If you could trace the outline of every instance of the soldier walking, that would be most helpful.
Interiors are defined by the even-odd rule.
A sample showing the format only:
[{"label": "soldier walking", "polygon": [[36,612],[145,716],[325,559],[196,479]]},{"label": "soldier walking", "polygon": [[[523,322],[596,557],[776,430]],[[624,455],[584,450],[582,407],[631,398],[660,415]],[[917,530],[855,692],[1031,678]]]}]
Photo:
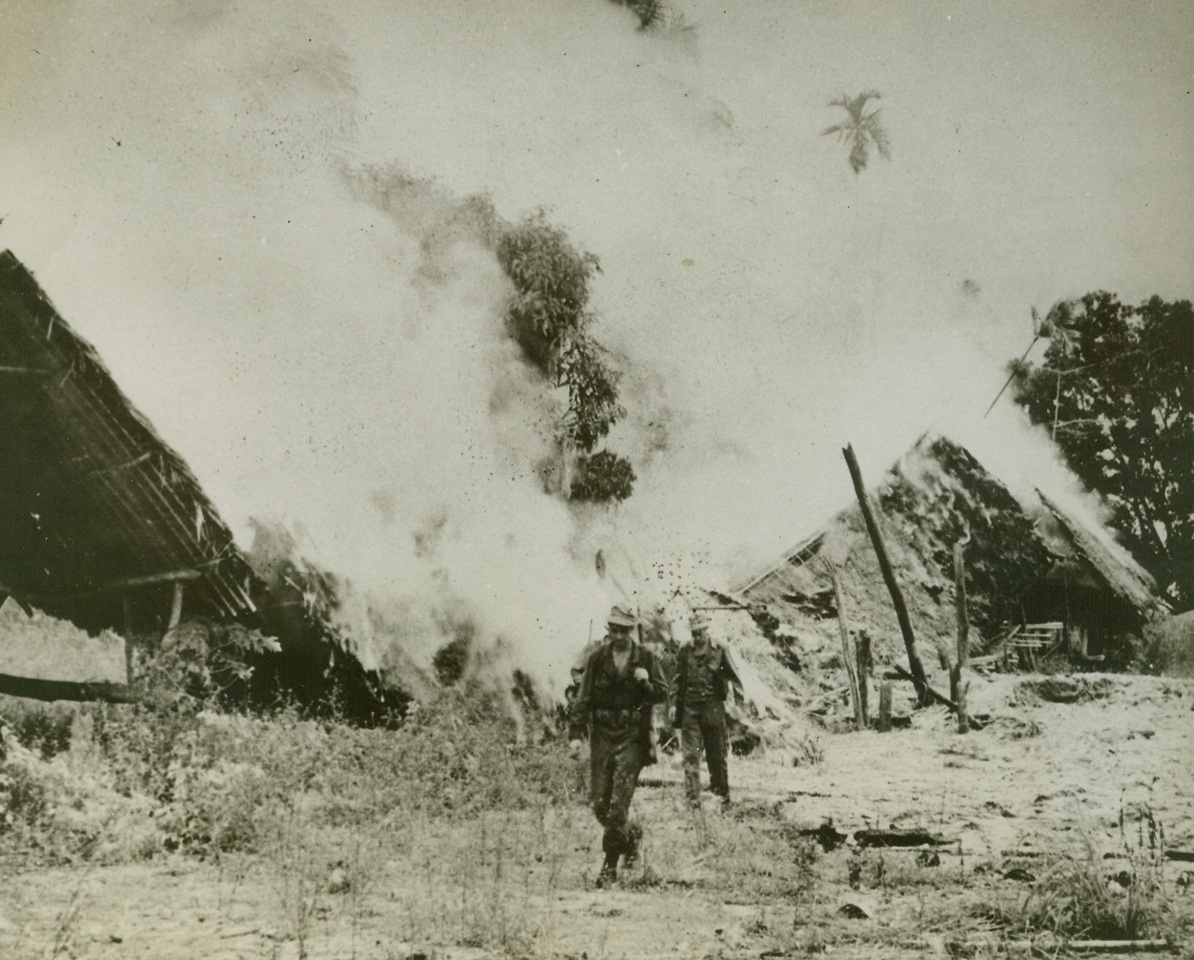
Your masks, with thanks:
[{"label": "soldier walking", "polygon": [[732,683],[741,698],[741,680],[727,650],[720,644],[713,642],[709,635],[710,620],[698,610],[690,619],[692,642],[683,646],[677,654],[675,715],[674,726],[680,729],[686,799],[693,809],[700,808],[700,758],[703,750],[710,777],[710,788],[720,798],[724,808],[731,802],[728,774],[725,699]]},{"label": "soldier walking", "polygon": [[624,865],[629,867],[637,860],[642,828],[629,820],[629,809],[649,744],[650,706],[667,698],[667,684],[654,655],[633,638],[638,617],[627,606],[615,605],[609,613],[607,638],[588,656],[570,712],[570,749],[578,757],[584,733],[588,732],[590,743],[590,804],[602,827],[604,860],[596,883],[600,888],[616,880],[619,857],[625,857]]}]

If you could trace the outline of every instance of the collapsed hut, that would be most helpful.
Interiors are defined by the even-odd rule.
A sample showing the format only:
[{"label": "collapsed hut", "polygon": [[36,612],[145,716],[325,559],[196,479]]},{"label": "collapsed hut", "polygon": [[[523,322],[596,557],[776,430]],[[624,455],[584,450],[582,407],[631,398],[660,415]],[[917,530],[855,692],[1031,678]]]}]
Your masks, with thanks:
[{"label": "collapsed hut", "polygon": [[[36,609],[94,634],[110,629],[124,638],[129,673],[135,673],[138,654],[159,650],[164,643],[200,658],[218,649],[246,667],[235,672],[232,694],[258,703],[286,697],[311,706],[329,704],[361,720],[378,719],[404,700],[400,691],[386,690],[377,673],[364,667],[336,623],[337,581],[295,555],[293,543],[259,530],[255,553],[245,554],[181,456],[166,443],[118,387],[94,348],[61,317],[32,275],[9,250],[0,252],[0,473],[0,603],[10,598],[30,615]],[[11,675],[0,686],[0,692],[47,698],[121,697],[115,690],[40,683]]]},{"label": "collapsed hut", "polygon": [[[1112,666],[1123,663],[1137,647],[1146,625],[1168,612],[1152,579],[1105,529],[1094,527],[1040,493],[1033,502],[1022,503],[964,447],[944,437],[926,434],[894,465],[869,494],[923,657],[944,666],[953,658],[956,635],[954,545],[963,544],[971,653],[1010,667],[1053,650]],[[735,585],[731,595],[771,617],[773,638],[799,655],[822,651],[832,657],[839,647],[839,618],[843,618],[852,637],[869,640],[876,659],[892,664],[902,657],[896,618],[859,506],[855,503],[758,573]],[[839,610],[833,577],[837,576],[843,610]]]}]

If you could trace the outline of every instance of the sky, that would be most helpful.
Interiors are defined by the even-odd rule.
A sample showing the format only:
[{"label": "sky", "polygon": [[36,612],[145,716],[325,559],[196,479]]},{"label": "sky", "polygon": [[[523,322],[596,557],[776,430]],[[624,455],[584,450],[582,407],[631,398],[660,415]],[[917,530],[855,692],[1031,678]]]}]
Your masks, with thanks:
[{"label": "sky", "polygon": [[[1082,499],[1043,435],[1030,430],[1008,397],[982,415],[1032,336],[1031,309],[1101,289],[1128,301],[1190,298],[1194,242],[1194,7],[1185,0],[971,3],[674,0],[665,29],[643,33],[629,10],[607,0],[281,2],[222,0],[136,5],[110,0],[9,0],[0,7],[0,245],[22,259],[75,330],[94,343],[122,389],[188,463],[247,547],[249,516],[275,517],[302,532],[304,549],[392,608],[401,642],[434,650],[449,620],[468,619],[554,683],[613,598],[646,601],[674,578],[721,588],[780,553],[853,497],[840,449],[850,442],[872,481],[927,429],[958,437],[1011,486]],[[618,362],[627,416],[609,442],[636,462],[636,494],[614,511],[576,511],[543,494],[534,464],[547,454],[553,403],[501,327],[510,286],[490,252],[464,234],[445,236],[442,224],[463,199],[479,193],[509,222],[541,210],[602,264],[591,285],[595,335]],[[853,175],[844,145],[820,132],[842,117],[829,101],[876,89],[893,152]],[[595,573],[595,550],[610,561],[604,579]]]}]

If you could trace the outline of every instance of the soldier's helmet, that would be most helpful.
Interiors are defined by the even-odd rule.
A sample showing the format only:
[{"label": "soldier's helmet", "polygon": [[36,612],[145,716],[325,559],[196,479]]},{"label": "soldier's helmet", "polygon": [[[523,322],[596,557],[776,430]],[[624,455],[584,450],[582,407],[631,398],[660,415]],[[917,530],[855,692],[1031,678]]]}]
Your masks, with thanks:
[{"label": "soldier's helmet", "polygon": [[611,609],[607,621],[610,626],[633,627],[637,625],[638,621],[637,617],[633,610],[628,606],[623,604],[616,604]]},{"label": "soldier's helmet", "polygon": [[689,622],[689,626],[690,632],[694,634],[701,631],[707,631],[711,624],[710,620],[702,611],[694,611],[690,617]]}]

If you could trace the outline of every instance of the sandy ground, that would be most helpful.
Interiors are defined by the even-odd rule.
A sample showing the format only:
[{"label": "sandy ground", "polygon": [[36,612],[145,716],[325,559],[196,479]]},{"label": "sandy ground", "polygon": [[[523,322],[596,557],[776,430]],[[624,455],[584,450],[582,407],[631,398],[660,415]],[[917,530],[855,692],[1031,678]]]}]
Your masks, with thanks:
[{"label": "sandy ground", "polygon": [[[645,772],[635,806],[647,830],[646,871],[606,891],[591,886],[600,851],[597,828],[578,810],[575,849],[563,852],[554,894],[519,897],[517,913],[493,903],[489,922],[511,923],[507,954],[578,958],[757,957],[826,952],[845,957],[944,956],[949,940],[995,936],[976,918],[983,903],[1022,901],[1028,886],[1004,876],[1011,852],[1080,850],[1088,840],[1100,854],[1122,854],[1121,813],[1126,815],[1130,838],[1146,813],[1164,826],[1166,847],[1194,849],[1194,681],[1112,677],[1083,679],[1088,699],[1066,704],[1041,701],[1015,689],[1024,678],[977,679],[971,693],[973,711],[993,716],[985,729],[960,736],[943,709],[920,710],[907,730],[824,735],[824,762],[814,767],[793,767],[782,754],[733,760],[734,808],[692,815],[681,802],[679,761],[672,757]],[[419,876],[402,862],[381,863],[367,887],[310,898],[300,943],[276,877],[254,862],[166,860],[123,866],[9,871],[0,890],[0,956],[14,960],[57,956],[197,960],[244,958],[469,958],[503,951],[436,939],[434,917],[411,939],[410,912],[421,896]],[[754,828],[778,819],[797,827],[831,818],[842,833],[875,826],[923,827],[954,841],[928,866],[912,851],[861,854],[849,846],[819,856],[811,888],[777,891],[765,885],[771,862],[791,857],[791,848],[747,849]],[[716,883],[716,872],[729,856],[749,857],[760,882],[732,890]],[[1194,912],[1194,890],[1178,883],[1187,864],[1170,863],[1166,886],[1181,909]],[[700,832],[712,856],[674,856]],[[847,883],[852,864],[863,873],[859,890]],[[867,917],[842,914],[857,905]],[[1009,955],[1001,947],[980,955]]]}]

